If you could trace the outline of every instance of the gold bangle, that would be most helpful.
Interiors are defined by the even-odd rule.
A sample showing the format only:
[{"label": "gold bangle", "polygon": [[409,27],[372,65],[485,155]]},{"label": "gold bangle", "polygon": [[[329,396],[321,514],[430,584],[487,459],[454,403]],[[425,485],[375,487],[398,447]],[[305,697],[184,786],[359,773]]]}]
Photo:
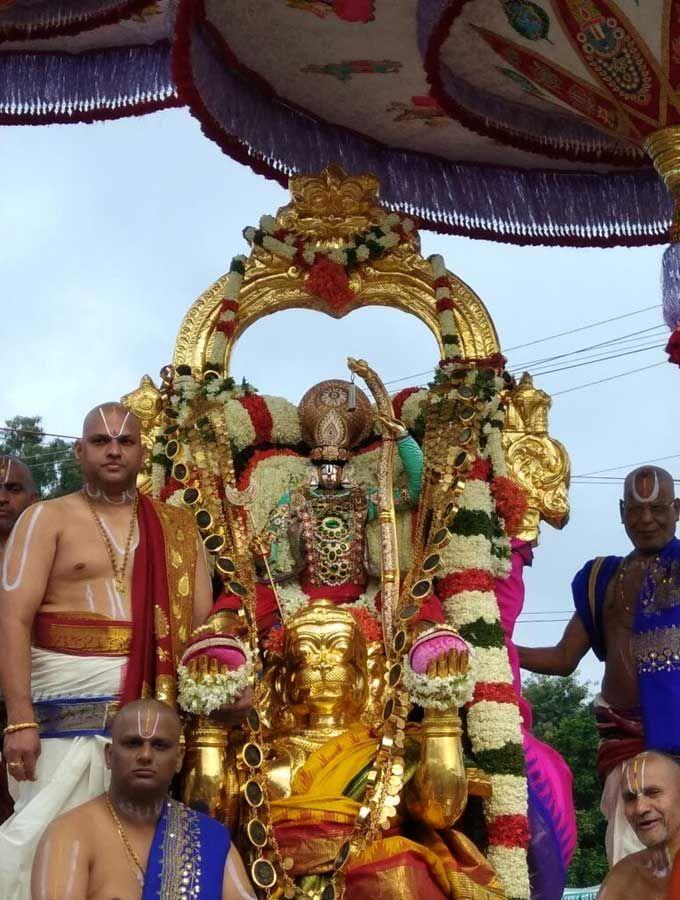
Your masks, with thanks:
[{"label": "gold bangle", "polygon": [[35,722],[28,722],[24,723],[11,724],[5,727],[3,733],[5,736],[24,730],[32,728],[39,729],[39,724]]}]

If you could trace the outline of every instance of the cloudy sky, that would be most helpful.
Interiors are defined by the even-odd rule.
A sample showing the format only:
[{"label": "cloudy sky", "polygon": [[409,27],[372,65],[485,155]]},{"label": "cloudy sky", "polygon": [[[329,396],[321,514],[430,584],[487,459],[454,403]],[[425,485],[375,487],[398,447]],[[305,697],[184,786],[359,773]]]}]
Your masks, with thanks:
[{"label": "cloudy sky", "polygon": [[[42,415],[46,431],[77,435],[84,410],[133,389],[144,372],[154,376],[170,358],[180,321],[195,298],[227,269],[232,255],[247,250],[240,231],[287,201],[286,191],[225,157],[184,110],[170,110],[147,117],[97,125],[3,128],[0,133],[0,307],[3,311],[2,348],[4,383],[0,396],[0,421],[15,415]],[[622,477],[627,465],[673,455],[665,464],[674,473],[680,472],[680,439],[678,435],[678,370],[662,362],[659,299],[660,248],[605,250],[521,248],[422,233],[423,254],[442,253],[449,267],[481,296],[492,314],[512,368],[526,365],[542,373],[536,383],[555,396],[550,431],[568,446],[575,475],[619,467],[606,477]],[[234,356],[233,371],[267,392],[297,401],[306,388],[322,378],[344,376],[346,355],[364,357],[397,388],[424,381],[420,374],[435,363],[435,342],[423,325],[402,313],[363,309],[339,323],[320,314],[291,311],[260,322],[245,334]],[[572,520],[561,534],[546,526],[527,583],[527,604],[516,638],[527,644],[551,643],[560,636],[571,604],[569,581],[588,557],[627,550],[627,541],[617,518],[618,480],[595,484],[576,482],[571,488]],[[599,666],[590,653],[580,669],[584,678],[599,679]],[[585,388],[579,386],[648,365],[650,369]],[[509,350],[578,327],[584,330],[557,339]],[[583,326],[644,309],[635,315],[592,328]],[[627,340],[591,350],[584,349],[625,335]],[[566,368],[598,356],[608,356],[599,363]]]}]

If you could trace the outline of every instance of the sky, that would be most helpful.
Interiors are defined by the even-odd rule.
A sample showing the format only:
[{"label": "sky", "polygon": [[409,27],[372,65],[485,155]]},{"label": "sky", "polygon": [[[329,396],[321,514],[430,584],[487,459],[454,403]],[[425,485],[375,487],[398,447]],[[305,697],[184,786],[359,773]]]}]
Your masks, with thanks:
[{"label": "sky", "polygon": [[[248,252],[241,231],[288,201],[287,191],[226,157],[184,109],[143,117],[90,125],[0,128],[0,300],[4,381],[0,396],[0,421],[15,415],[42,415],[45,431],[75,436],[87,409],[135,389],[144,372],[154,377],[171,356],[179,324],[191,304],[228,266],[233,254]],[[604,361],[556,372],[548,371],[596,356],[596,350],[535,365],[539,361],[660,325],[660,248],[614,249],[524,248],[421,232],[423,254],[441,253],[452,271],[480,295],[492,315],[510,366],[544,372],[535,384],[554,395],[549,431],[567,446],[575,475],[610,469],[609,478],[622,477],[632,464],[675,455],[661,464],[680,474],[677,390],[680,373],[668,363],[583,389],[578,386],[663,361],[664,330],[645,332],[633,343],[603,347]],[[363,357],[396,388],[424,382],[421,373],[436,363],[435,340],[417,319],[393,310],[360,310],[340,321],[309,311],[288,311],[257,323],[242,338],[233,356],[232,374],[246,378],[262,392],[298,400],[307,387],[324,378],[346,376],[346,356]],[[570,580],[591,556],[628,552],[628,543],[617,516],[621,482],[585,483],[576,481],[570,490],[571,520],[561,533],[544,525],[532,568],[526,575],[527,599],[515,639],[534,646],[554,643],[560,636],[571,607]],[[590,653],[578,673],[592,683],[600,679],[600,666]],[[579,327],[582,331],[521,349],[513,348]],[[647,311],[593,328],[584,326],[648,307]],[[654,348],[613,359],[616,353],[653,344]]]}]

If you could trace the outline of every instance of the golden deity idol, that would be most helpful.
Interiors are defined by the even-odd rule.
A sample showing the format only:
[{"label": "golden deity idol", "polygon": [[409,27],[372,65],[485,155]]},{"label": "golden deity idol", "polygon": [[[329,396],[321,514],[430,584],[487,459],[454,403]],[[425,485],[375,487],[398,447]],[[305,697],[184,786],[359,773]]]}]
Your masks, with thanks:
[{"label": "golden deity idol", "polygon": [[[380,207],[375,177],[349,175],[334,165],[317,176],[294,176],[291,204],[243,233],[253,248],[195,302],[180,330],[172,366],[164,368],[157,406],[144,383],[127,401],[148,406],[154,457],[148,482],[156,497],[192,509],[221,590],[209,621],[190,638],[179,672],[179,703],[189,715],[184,800],[230,823],[261,896],[305,900],[391,900],[404,896],[447,898],[529,897],[527,792],[522,726],[494,585],[509,574],[514,541],[536,542],[541,518],[559,527],[567,516],[568,458],[547,432],[548,399],[526,377],[517,385],[506,371],[493,324],[480,299],[435,257],[423,259],[411,218]],[[348,359],[352,380],[332,378],[312,387],[298,405],[262,394],[228,376],[232,348],[243,331],[263,316],[294,306],[340,317],[367,305],[384,305],[414,314],[433,331],[442,355],[429,386],[390,394],[366,361]],[[353,383],[362,378],[370,397]]]}]

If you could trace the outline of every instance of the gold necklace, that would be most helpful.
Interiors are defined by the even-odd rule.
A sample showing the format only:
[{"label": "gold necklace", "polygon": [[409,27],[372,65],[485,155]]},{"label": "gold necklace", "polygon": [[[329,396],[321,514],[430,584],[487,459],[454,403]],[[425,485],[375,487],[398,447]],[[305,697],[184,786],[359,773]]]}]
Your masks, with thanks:
[{"label": "gold necklace", "polygon": [[133,502],[131,519],[122,561],[120,568],[116,561],[116,554],[110,537],[93,505],[92,500],[84,489],[83,494],[105,545],[112,568],[116,590],[121,597],[128,595],[125,581],[125,576],[132,544],[137,517],[138,503],[138,494],[135,490]]},{"label": "gold necklace", "polygon": [[127,854],[134,866],[134,873],[139,885],[143,887],[145,879],[145,871],[139,858],[122,825],[111,800],[110,795],[107,791],[104,796],[110,813]]}]

